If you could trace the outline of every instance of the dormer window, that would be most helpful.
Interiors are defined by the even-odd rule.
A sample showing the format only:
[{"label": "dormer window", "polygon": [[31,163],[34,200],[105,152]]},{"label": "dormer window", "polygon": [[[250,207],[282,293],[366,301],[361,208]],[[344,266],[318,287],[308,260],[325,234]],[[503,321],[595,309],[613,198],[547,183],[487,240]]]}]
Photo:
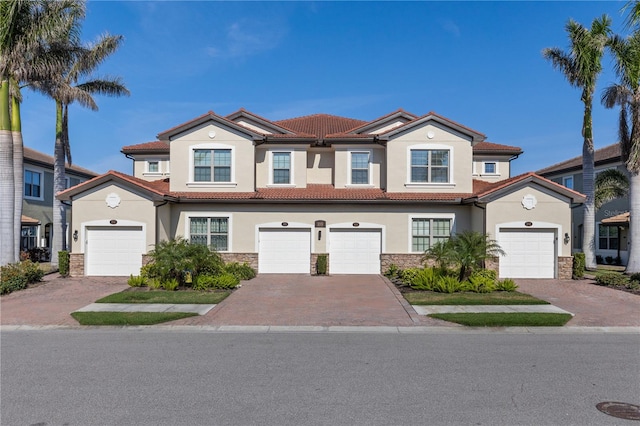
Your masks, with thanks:
[{"label": "dormer window", "polygon": [[158,173],[159,171],[159,161],[155,160],[151,160],[147,162],[147,172],[150,173]]},{"label": "dormer window", "polygon": [[273,184],[291,184],[291,152],[272,152],[272,165],[273,167],[272,172],[273,180]]},{"label": "dormer window", "polygon": [[497,164],[494,162],[484,162],[483,165],[483,174],[497,174]]},{"label": "dormer window", "polygon": [[449,150],[435,149],[411,149],[411,158],[410,183],[449,183]]},{"label": "dormer window", "polygon": [[194,149],[194,182],[231,182],[231,166],[232,160],[231,149]]},{"label": "dormer window", "polygon": [[350,184],[355,185],[367,185],[371,184],[371,174],[370,170],[371,164],[371,151],[350,151]]}]

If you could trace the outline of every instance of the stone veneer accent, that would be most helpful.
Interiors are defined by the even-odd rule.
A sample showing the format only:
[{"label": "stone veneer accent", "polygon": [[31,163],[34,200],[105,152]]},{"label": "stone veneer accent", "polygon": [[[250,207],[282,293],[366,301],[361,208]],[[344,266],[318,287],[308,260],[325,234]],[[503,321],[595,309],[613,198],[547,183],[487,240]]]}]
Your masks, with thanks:
[{"label": "stone veneer accent", "polygon": [[257,272],[258,270],[258,253],[219,253],[225,263],[236,262],[241,263],[247,263],[251,267]]},{"label": "stone veneer accent", "polygon": [[485,260],[485,269],[495,271],[498,275],[499,273],[499,258],[497,257],[493,257]]},{"label": "stone veneer accent", "polygon": [[84,276],[84,253],[70,253],[69,266],[69,272],[70,276],[75,277]]},{"label": "stone veneer accent", "polygon": [[558,256],[558,279],[563,280],[568,280],[572,279],[573,275],[573,256]]},{"label": "stone veneer accent", "polygon": [[142,254],[142,266],[146,266],[147,264],[151,263],[152,259],[152,258],[150,255],[146,254]]},{"label": "stone veneer accent", "polygon": [[385,253],[380,255],[381,263],[381,272],[384,274],[389,268],[391,264],[395,264],[398,268],[402,269],[418,267],[424,266],[422,260],[423,254],[414,253],[410,254],[395,254]]}]

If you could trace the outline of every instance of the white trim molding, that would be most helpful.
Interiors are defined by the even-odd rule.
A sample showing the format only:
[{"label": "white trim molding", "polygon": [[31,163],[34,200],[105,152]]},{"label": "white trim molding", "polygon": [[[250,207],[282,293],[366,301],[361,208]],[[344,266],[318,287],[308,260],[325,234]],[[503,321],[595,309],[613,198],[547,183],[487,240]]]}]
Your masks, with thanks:
[{"label": "white trim molding", "polygon": [[[227,144],[217,143],[203,143],[188,146],[189,154],[189,174],[186,186],[190,188],[222,188],[235,187],[237,186],[236,177],[236,157],[235,146]],[[195,181],[194,175],[195,171],[194,164],[194,154],[195,150],[214,150],[216,149],[223,149],[231,151],[230,182],[216,182],[212,180],[209,182]]]},{"label": "white trim molding", "polygon": [[[339,223],[327,225],[327,232],[330,233],[332,229],[349,229],[354,231],[363,230],[380,230],[381,234],[381,254],[386,253],[386,225],[379,224],[375,223],[361,222],[343,222],[345,223]],[[330,243],[329,234],[327,234],[327,251],[328,253],[330,248],[329,245]],[[354,226],[355,223],[359,225]]]},{"label": "white trim molding", "polygon": [[[434,189],[455,188],[454,173],[454,147],[449,145],[430,143],[428,144],[414,144],[407,147],[406,158],[406,172],[405,187],[410,188],[429,188]],[[418,150],[426,150],[430,151],[435,150],[444,150],[449,152],[448,178],[448,182],[411,182],[411,153]]]},{"label": "white trim molding", "polygon": [[267,231],[268,230],[284,230],[291,229],[308,230],[310,233],[311,248],[310,248],[312,255],[315,251],[315,241],[312,233],[314,226],[313,224],[304,223],[298,222],[288,222],[284,220],[279,222],[273,222],[257,224],[255,226],[255,253],[259,253],[259,235],[261,230]]},{"label": "white trim molding", "polygon": [[455,213],[421,213],[417,214],[410,214],[408,217],[408,248],[407,253],[420,253],[413,251],[413,229],[412,225],[414,219],[449,219],[451,222],[450,232],[450,236],[454,235],[456,231],[456,217]]},{"label": "white trim molding", "polygon": [[221,250],[218,252],[225,253],[232,252],[233,220],[233,214],[228,212],[191,211],[183,211],[184,219],[184,235],[187,240],[190,241],[190,218],[227,218],[227,250]]}]

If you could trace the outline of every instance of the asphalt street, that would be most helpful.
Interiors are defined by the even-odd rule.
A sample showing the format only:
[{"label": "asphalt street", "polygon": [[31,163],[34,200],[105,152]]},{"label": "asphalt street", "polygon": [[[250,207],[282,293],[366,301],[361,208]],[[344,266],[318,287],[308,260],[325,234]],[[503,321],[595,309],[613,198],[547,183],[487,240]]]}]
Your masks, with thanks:
[{"label": "asphalt street", "polygon": [[171,330],[135,329],[2,331],[0,351],[0,424],[7,425],[416,425],[604,425],[637,424],[605,415],[596,409],[596,404],[607,400],[640,404],[640,336],[636,333],[511,333],[489,332],[459,333],[250,333]]}]

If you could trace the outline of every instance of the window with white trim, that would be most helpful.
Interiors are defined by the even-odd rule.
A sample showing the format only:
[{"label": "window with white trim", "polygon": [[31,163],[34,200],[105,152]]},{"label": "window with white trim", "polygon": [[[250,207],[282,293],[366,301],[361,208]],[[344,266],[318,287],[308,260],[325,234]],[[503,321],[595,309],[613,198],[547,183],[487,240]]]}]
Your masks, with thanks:
[{"label": "window with white trim", "polygon": [[190,243],[204,245],[213,250],[220,251],[228,251],[229,244],[229,217],[190,217],[190,227],[189,225]]},{"label": "window with white trim", "polygon": [[24,175],[24,196],[34,198],[42,198],[42,173],[30,170],[25,170]]},{"label": "window with white trim", "polygon": [[291,184],[291,152],[272,152],[272,184]]},{"label": "window with white trim", "polygon": [[410,183],[450,183],[449,172],[450,161],[449,163],[450,151],[441,149],[412,149],[410,156]]},{"label": "window with white trim", "polygon": [[231,170],[232,156],[231,149],[194,149],[193,154],[194,176],[194,182],[231,182]]},{"label": "window with white trim", "polygon": [[574,184],[574,180],[573,176],[566,176],[568,177],[563,177],[563,179],[562,181],[564,186],[570,189],[573,189]]},{"label": "window with white trim", "polygon": [[497,166],[496,162],[484,162],[483,165],[483,173],[486,174],[497,174]]},{"label": "window with white trim", "polygon": [[442,241],[447,241],[451,235],[452,219],[430,218],[412,218],[412,252],[424,252],[434,245],[436,243]]},{"label": "window with white trim", "polygon": [[350,183],[354,185],[366,185],[370,184],[370,161],[371,153],[368,151],[352,151],[350,154]]},{"label": "window with white trim", "polygon": [[618,227],[612,226],[599,225],[599,249],[604,250],[617,250],[618,248],[619,242]]},{"label": "window with white trim", "polygon": [[147,172],[150,173],[159,173],[159,161],[155,160],[149,160],[147,163]]}]

